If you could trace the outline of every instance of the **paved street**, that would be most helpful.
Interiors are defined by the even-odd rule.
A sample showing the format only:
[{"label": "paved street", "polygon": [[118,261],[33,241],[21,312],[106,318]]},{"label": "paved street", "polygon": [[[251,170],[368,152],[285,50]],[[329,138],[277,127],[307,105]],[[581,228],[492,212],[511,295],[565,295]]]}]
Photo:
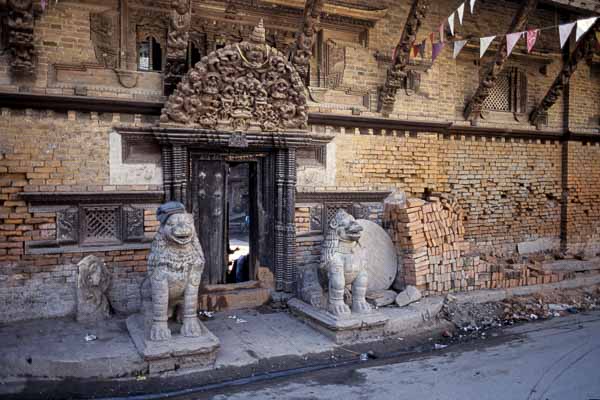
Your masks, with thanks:
[{"label": "paved street", "polygon": [[440,351],[405,360],[376,360],[362,367],[358,366],[332,369],[223,391],[186,397],[193,400],[206,399],[222,400],[251,399],[325,399],[329,400],[340,399],[405,399],[476,400],[495,399],[547,400],[600,400],[600,312],[586,315],[575,315],[542,322],[526,324],[506,330],[501,335],[465,344],[455,345]]}]

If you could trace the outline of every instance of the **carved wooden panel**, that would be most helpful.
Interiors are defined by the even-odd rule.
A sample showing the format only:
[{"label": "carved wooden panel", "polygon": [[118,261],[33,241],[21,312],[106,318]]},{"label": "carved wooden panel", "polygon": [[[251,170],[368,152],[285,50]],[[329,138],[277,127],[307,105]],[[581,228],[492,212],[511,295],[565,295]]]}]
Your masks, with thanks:
[{"label": "carved wooden panel", "polygon": [[57,212],[57,228],[56,237],[59,244],[73,244],[78,242],[79,236],[79,210],[75,207],[71,207]]},{"label": "carved wooden panel", "polygon": [[127,206],[123,208],[123,239],[126,241],[136,241],[144,239],[144,210]]},{"label": "carved wooden panel", "polygon": [[209,284],[220,284],[226,282],[227,252],[228,248],[226,231],[227,223],[226,219],[227,195],[226,191],[227,185],[227,178],[226,163],[218,160],[211,161],[194,159],[193,164],[192,209],[196,222],[197,231],[206,259],[206,264],[202,279]]},{"label": "carved wooden panel", "polygon": [[91,39],[94,45],[95,54],[98,62],[108,68],[117,68],[118,66],[120,43],[120,38],[118,33],[119,21],[119,16],[117,11],[110,11],[90,14],[90,31]]}]

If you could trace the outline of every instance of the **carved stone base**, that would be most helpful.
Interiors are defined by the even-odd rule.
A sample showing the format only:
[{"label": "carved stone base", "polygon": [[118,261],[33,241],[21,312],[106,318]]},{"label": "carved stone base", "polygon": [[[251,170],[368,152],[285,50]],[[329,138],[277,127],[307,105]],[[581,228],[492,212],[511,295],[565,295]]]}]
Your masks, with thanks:
[{"label": "carved stone base", "polygon": [[375,341],[381,339],[384,335],[384,328],[390,318],[376,311],[365,314],[351,314],[346,317],[336,317],[323,309],[317,308],[298,299],[295,298],[288,301],[288,305],[293,314],[304,320],[312,327],[339,344]]},{"label": "carved stone base", "polygon": [[213,366],[220,344],[219,339],[201,324],[205,333],[199,337],[185,337],[179,334],[179,324],[169,322],[172,333],[171,339],[166,341],[150,341],[148,335],[150,328],[150,320],[145,318],[143,313],[138,313],[127,318],[126,323],[129,333],[139,353],[149,365],[150,373],[157,373],[179,369],[204,367]]}]

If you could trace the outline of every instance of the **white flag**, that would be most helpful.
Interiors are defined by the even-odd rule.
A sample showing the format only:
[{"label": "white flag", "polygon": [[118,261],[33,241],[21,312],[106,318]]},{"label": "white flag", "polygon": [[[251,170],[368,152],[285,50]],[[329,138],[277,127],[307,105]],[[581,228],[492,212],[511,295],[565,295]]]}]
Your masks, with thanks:
[{"label": "white flag", "polygon": [[462,26],[463,21],[464,9],[465,3],[463,2],[458,8],[457,10],[459,19],[459,22]]},{"label": "white flag", "polygon": [[571,23],[569,23],[561,25],[559,25],[559,30],[560,44],[561,50],[564,46],[564,45],[568,39],[571,32],[575,24],[575,22]]},{"label": "white flag", "polygon": [[467,40],[462,40],[458,41],[455,41],[454,44],[453,58],[456,59],[456,58],[467,42]]},{"label": "white flag", "polygon": [[477,0],[469,0],[470,2],[470,11],[472,15],[474,11],[475,1]]},{"label": "white flag", "polygon": [[490,36],[486,37],[480,38],[480,59],[484,55],[489,46],[495,38],[497,36]]},{"label": "white flag", "polygon": [[454,36],[454,11],[448,18],[449,28],[450,26],[451,35]]},{"label": "white flag", "polygon": [[523,33],[524,32],[515,32],[517,33],[513,33],[506,35],[507,47],[507,56],[511,56],[510,55],[516,44],[521,37]]},{"label": "white flag", "polygon": [[579,20],[578,20],[576,24],[577,24],[576,31],[576,41],[578,41],[582,35],[584,35],[590,28],[595,22],[598,17],[593,17],[585,19]]}]

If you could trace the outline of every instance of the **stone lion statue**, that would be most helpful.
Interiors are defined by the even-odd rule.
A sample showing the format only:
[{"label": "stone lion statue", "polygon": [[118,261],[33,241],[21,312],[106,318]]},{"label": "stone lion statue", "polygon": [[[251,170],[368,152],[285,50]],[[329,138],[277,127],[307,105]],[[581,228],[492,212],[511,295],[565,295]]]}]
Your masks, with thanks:
[{"label": "stone lion statue", "polygon": [[204,255],[195,230],[193,216],[185,211],[185,207],[180,202],[169,202],[160,206],[157,211],[157,217],[161,224],[159,230],[154,239],[148,261],[148,274],[151,284],[152,308],[152,322],[150,332],[150,340],[157,341],[168,340],[171,336],[171,332],[168,326],[168,319],[173,316],[177,307],[182,316],[181,335],[188,337],[194,337],[202,335],[204,329],[197,318],[198,292],[200,282],[205,263]]},{"label": "stone lion statue", "polygon": [[326,286],[328,291],[327,304],[327,311],[336,316],[348,315],[351,311],[344,299],[344,292],[347,287],[351,287],[352,301],[352,313],[366,313],[371,311],[371,307],[367,302],[365,298],[368,280],[368,274],[361,261],[354,253],[361,235],[362,228],[350,214],[340,208],[330,223],[328,232],[323,244],[321,264],[319,270],[319,275],[322,286]]},{"label": "stone lion statue", "polygon": [[103,260],[97,256],[89,255],[82,259],[78,264],[77,297],[77,308],[76,319],[80,322],[92,321],[105,319],[110,316],[110,304],[106,294],[111,282],[111,277]]}]

